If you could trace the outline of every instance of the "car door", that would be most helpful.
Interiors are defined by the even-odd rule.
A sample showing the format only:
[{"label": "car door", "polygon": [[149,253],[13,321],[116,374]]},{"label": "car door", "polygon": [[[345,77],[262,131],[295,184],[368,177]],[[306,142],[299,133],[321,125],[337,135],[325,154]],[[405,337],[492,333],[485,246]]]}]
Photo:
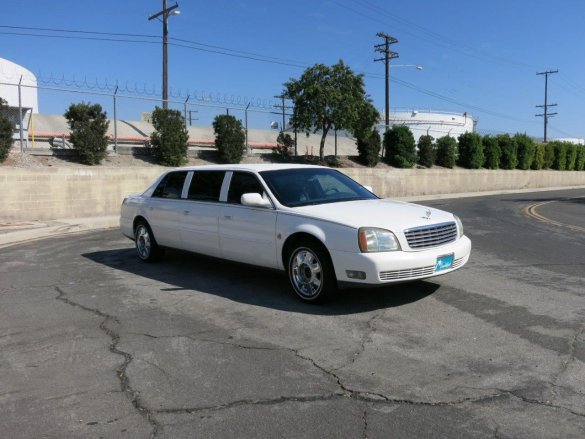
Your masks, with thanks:
[{"label": "car door", "polygon": [[185,199],[182,203],[182,210],[180,215],[182,248],[194,252],[217,257],[221,256],[219,242],[219,218],[221,207],[219,199],[224,177],[226,171],[207,171],[195,170],[191,178]]},{"label": "car door", "polygon": [[167,174],[160,182],[148,201],[147,212],[146,211],[147,218],[156,240],[160,245],[170,247],[181,248],[180,241],[179,225],[182,199],[181,198],[185,182],[187,175],[187,171],[175,171]]},{"label": "car door", "polygon": [[264,188],[257,176],[252,173],[240,171],[234,171],[230,177],[226,201],[222,206],[219,221],[219,230],[220,246],[223,258],[256,265],[274,268],[278,268],[276,250],[276,225],[277,211],[273,208],[262,208],[243,206],[241,202],[241,195],[245,193],[259,193],[267,196]]}]

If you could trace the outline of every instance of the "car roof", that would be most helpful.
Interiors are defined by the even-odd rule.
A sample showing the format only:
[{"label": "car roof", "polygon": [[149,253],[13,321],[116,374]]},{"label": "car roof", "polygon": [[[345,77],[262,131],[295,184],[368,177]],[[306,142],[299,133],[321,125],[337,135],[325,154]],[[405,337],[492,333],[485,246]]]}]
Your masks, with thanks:
[{"label": "car roof", "polygon": [[231,170],[237,171],[240,170],[257,172],[288,169],[300,169],[321,168],[325,168],[321,166],[298,164],[235,164],[213,165],[187,166],[173,169],[172,171],[182,170],[183,171],[212,170],[222,170],[226,171]]}]

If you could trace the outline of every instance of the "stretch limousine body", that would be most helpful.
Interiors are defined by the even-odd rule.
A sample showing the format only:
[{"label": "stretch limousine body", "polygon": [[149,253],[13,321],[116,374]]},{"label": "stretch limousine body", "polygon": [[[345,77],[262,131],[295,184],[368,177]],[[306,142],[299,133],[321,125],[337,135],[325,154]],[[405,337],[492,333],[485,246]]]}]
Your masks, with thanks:
[{"label": "stretch limousine body", "polygon": [[146,262],[158,259],[165,248],[174,248],[239,262],[286,271],[293,291],[305,302],[321,301],[339,286],[374,286],[438,276],[460,268],[468,261],[472,242],[463,234],[463,226],[455,215],[440,210],[413,204],[380,199],[369,190],[340,172],[325,167],[301,165],[256,165],[222,165],[178,168],[165,173],[144,193],[127,197],[122,204],[120,225],[122,233],[135,241],[138,257]]}]

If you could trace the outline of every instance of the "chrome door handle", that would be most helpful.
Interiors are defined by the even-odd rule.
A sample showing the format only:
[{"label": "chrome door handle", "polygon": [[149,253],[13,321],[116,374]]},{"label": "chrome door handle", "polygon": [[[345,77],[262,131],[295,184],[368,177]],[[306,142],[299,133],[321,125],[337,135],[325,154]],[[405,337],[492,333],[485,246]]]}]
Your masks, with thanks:
[{"label": "chrome door handle", "polygon": [[186,210],[184,210],[184,214],[187,215],[191,214],[190,213],[190,211]]},{"label": "chrome door handle", "polygon": [[230,215],[226,215],[225,214],[224,219],[229,220],[233,219],[232,218],[232,216]]}]

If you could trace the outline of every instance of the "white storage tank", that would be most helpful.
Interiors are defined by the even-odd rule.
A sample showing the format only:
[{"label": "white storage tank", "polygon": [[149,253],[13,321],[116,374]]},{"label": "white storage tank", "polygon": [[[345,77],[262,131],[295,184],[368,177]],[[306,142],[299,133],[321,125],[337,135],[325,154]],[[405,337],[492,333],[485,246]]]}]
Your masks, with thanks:
[{"label": "white storage tank", "polygon": [[[390,126],[395,125],[405,125],[409,127],[413,134],[416,142],[418,142],[419,137],[423,135],[430,135],[436,139],[448,135],[456,139],[462,134],[466,132],[474,132],[475,128],[476,122],[470,114],[466,112],[462,113],[428,110],[422,110],[415,109],[411,110],[404,110],[394,111],[389,113],[389,120]],[[378,127],[382,133],[384,130],[384,117],[382,117],[382,125]]]},{"label": "white storage tank", "polygon": [[21,105],[24,109],[28,109],[34,113],[38,113],[38,105],[37,80],[35,75],[25,68],[6,59],[0,58],[0,97],[6,101],[9,107],[19,108],[18,84],[22,77],[21,88]]}]

